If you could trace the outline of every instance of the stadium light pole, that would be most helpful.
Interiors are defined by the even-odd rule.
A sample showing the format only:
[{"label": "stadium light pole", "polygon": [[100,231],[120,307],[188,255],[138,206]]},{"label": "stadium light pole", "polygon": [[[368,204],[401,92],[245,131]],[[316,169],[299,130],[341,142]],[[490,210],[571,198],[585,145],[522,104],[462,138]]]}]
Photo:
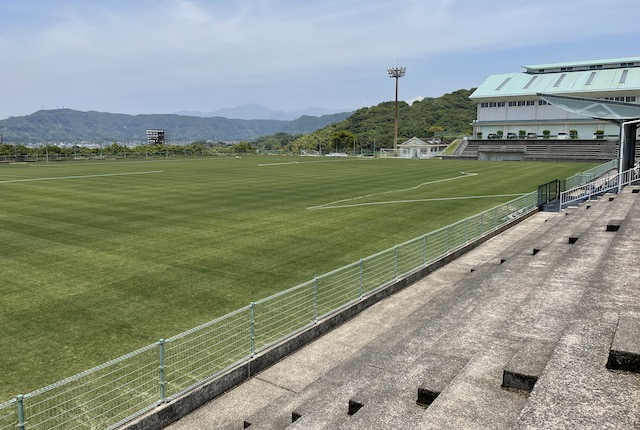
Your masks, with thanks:
[{"label": "stadium light pole", "polygon": [[395,89],[395,109],[394,132],[394,154],[397,149],[398,127],[398,84],[399,78],[404,76],[406,71],[406,67],[398,67],[392,68],[387,69],[388,74],[390,78],[395,78],[396,82]]}]

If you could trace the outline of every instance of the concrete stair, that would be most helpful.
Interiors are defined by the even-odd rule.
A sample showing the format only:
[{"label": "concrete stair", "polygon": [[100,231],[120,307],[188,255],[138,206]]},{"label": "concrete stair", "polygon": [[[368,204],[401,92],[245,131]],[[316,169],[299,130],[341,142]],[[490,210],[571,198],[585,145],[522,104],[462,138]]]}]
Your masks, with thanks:
[{"label": "concrete stair", "polygon": [[640,317],[634,316],[624,315],[619,318],[612,344],[606,365],[608,369],[626,371],[640,373]]}]

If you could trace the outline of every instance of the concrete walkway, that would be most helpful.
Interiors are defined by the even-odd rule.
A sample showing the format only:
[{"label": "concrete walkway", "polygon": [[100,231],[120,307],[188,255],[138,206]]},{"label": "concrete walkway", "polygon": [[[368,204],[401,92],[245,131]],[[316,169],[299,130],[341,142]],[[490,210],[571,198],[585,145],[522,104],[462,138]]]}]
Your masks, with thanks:
[{"label": "concrete walkway", "polygon": [[[629,189],[617,196],[608,196],[559,213],[539,213],[499,235],[405,289],[363,311],[358,316],[170,426],[168,430],[253,429],[567,429],[640,429],[640,374],[606,367],[614,338],[639,346],[640,336],[632,332],[640,316],[640,199]],[[607,224],[613,219],[621,221],[619,231],[607,231]]]}]

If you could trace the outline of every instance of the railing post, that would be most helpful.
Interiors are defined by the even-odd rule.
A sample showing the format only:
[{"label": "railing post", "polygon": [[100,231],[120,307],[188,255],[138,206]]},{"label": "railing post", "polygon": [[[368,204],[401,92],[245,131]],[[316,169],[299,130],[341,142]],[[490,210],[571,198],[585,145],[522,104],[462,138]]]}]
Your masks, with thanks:
[{"label": "railing post", "polygon": [[24,404],[24,396],[22,395],[18,395],[16,399],[17,403],[18,421],[18,426],[19,430],[25,430],[26,422],[25,423]]},{"label": "railing post", "polygon": [[464,230],[465,240],[465,245],[467,244],[469,240],[468,239],[468,229],[469,217],[465,218]]},{"label": "railing post", "polygon": [[394,274],[395,274],[394,278],[397,279],[398,277],[398,248],[397,244],[394,248]]},{"label": "railing post", "polygon": [[251,338],[250,341],[251,355],[252,357],[255,353],[255,302],[251,302],[250,307],[250,329],[251,335],[250,333]]},{"label": "railing post", "polygon": [[359,289],[360,299],[364,298],[363,297],[363,259],[360,259],[359,264]]},{"label": "railing post", "polygon": [[314,276],[313,293],[314,291],[313,298],[313,304],[314,316],[314,320],[316,323],[318,319],[317,302],[317,286],[318,278]]},{"label": "railing post", "polygon": [[426,258],[427,252],[427,236],[425,233],[423,236],[423,252],[422,254],[423,266],[426,266],[427,256]]},{"label": "railing post", "polygon": [[159,352],[159,385],[160,391],[161,403],[165,403],[166,399],[165,376],[165,340],[161,338],[158,342]]},{"label": "railing post", "polygon": [[450,225],[448,225],[446,230],[445,245],[445,253],[448,254],[449,250],[449,243],[450,229]]}]

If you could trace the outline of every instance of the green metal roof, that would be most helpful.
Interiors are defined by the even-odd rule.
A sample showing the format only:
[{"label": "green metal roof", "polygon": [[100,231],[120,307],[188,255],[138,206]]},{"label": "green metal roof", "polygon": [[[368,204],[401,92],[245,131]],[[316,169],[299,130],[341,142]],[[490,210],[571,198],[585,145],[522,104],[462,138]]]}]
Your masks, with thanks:
[{"label": "green metal roof", "polygon": [[537,98],[538,93],[599,97],[605,97],[621,95],[638,95],[640,91],[640,67],[629,67],[627,68],[616,68],[534,74],[530,73],[516,73],[491,75],[475,90],[469,99],[482,100],[503,100],[507,98],[520,98],[524,97]]},{"label": "green metal roof", "polygon": [[640,57],[626,57],[628,58],[605,59],[573,62],[559,63],[555,63],[535,65],[523,66],[522,67],[528,70],[553,69],[565,67],[565,68],[574,67],[581,67],[595,65],[604,65],[613,66],[622,64],[635,63],[640,63]]}]

